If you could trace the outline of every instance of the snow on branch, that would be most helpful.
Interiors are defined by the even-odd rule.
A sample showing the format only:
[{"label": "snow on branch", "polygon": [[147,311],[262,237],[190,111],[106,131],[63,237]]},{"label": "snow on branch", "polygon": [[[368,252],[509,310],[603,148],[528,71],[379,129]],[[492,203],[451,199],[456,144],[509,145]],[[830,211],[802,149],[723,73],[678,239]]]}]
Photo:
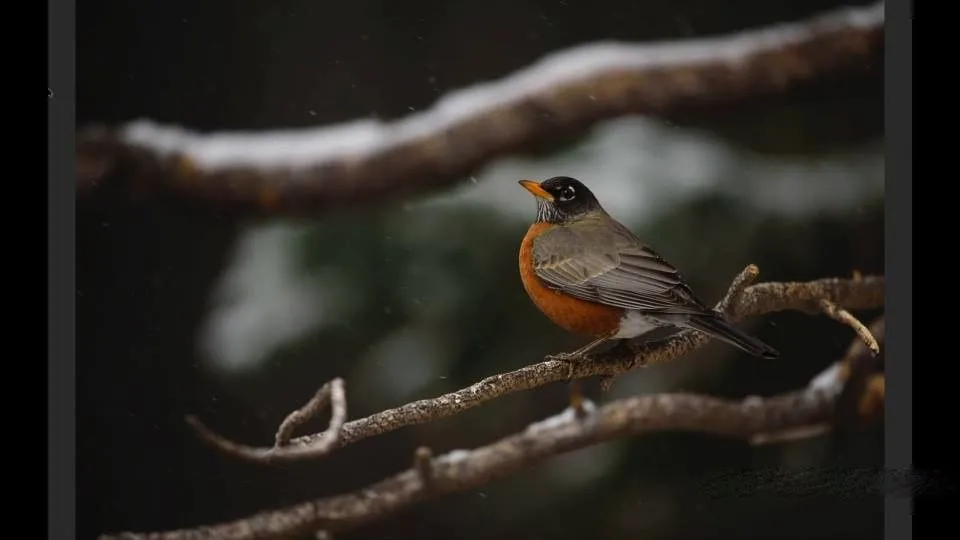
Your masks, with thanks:
[{"label": "snow on branch", "polygon": [[[551,457],[617,438],[661,431],[690,431],[743,440],[751,444],[764,444],[824,433],[842,418],[842,398],[850,386],[862,389],[855,402],[858,410],[863,412],[865,403],[883,402],[883,376],[861,367],[876,363],[873,347],[884,341],[883,319],[868,328],[857,321],[854,341],[844,357],[813,378],[803,389],[768,397],[750,396],[740,400],[725,400],[702,395],[672,393],[630,397],[599,406],[585,401],[579,412],[572,407],[495,442],[472,450],[455,450],[436,457],[430,449],[422,446],[413,453],[410,469],[351,493],[304,502],[287,508],[262,512],[236,521],[189,529],[144,533],[122,533],[100,536],[100,540],[289,540],[315,535],[323,537],[385,518],[415,504],[446,494],[475,488],[537,464]],[[834,305],[857,309],[878,307],[883,304],[882,278],[862,278],[851,280],[830,279],[804,283],[765,283],[744,289],[740,298],[729,298],[730,313],[744,315],[789,308],[816,313],[825,297]],[[502,396],[514,384],[529,388],[542,382],[538,374],[552,369],[556,374],[567,371],[567,367],[548,367],[549,362],[526,368],[526,384],[521,370],[485,380],[457,394],[490,396],[488,387],[500,385]],[[369,418],[345,424],[336,430],[349,442],[431,418],[422,418],[391,425],[389,414],[374,421]],[[442,417],[480,403],[476,398],[461,408],[455,398],[446,396],[405,405],[408,420],[414,410],[444,409],[449,411],[432,417]],[[586,359],[574,365],[578,376],[621,372],[623,364],[615,361],[612,368],[599,361]],[[680,355],[694,346],[689,336],[664,349]],[[659,357],[650,352],[630,361],[635,364]],[[862,374],[867,383],[855,384],[854,375]],[[337,383],[323,388],[338,388]]]},{"label": "snow on branch", "polygon": [[252,214],[310,215],[347,205],[425,193],[465,178],[494,158],[514,153],[580,133],[602,120],[633,114],[664,115],[696,107],[715,107],[778,92],[825,77],[852,72],[877,64],[883,49],[884,5],[880,3],[871,6],[841,9],[803,21],[716,37],[657,43],[595,43],[557,52],[507,77],[449,93],[428,110],[389,122],[367,119],[315,128],[254,132],[199,133],[142,119],[117,127],[92,126],[78,133],[77,157],[78,194],[110,198],[160,192]]}]

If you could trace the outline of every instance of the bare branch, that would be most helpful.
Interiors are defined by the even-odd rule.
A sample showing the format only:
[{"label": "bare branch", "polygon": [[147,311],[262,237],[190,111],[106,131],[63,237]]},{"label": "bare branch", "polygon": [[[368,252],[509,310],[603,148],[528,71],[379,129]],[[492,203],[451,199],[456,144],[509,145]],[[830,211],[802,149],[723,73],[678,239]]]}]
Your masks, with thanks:
[{"label": "bare branch", "polygon": [[851,327],[875,356],[879,354],[879,346],[869,330],[857,319],[847,311],[826,299],[820,300],[820,306],[824,313],[835,320]]},{"label": "bare branch", "polygon": [[[672,361],[707,343],[710,338],[698,332],[684,331],[663,340],[646,344],[627,352],[615,349],[594,359],[577,362],[549,360],[486,378],[466,388],[437,397],[413,402],[346,423],[337,433],[326,432],[299,437],[290,441],[290,446],[278,448],[262,448],[241,445],[207,431],[202,433],[203,438],[231,455],[258,462],[303,460],[325,454],[333,449],[407,426],[424,423],[457,414],[507,394],[530,389],[561,381],[598,376],[610,377],[644,366]],[[732,320],[783,310],[798,310],[810,313],[819,313],[819,301],[825,299],[851,309],[877,308],[883,305],[883,278],[875,276],[847,279],[830,278],[807,282],[762,283],[746,287],[739,295],[735,292],[758,274],[757,266],[749,265],[734,281],[724,301]],[[319,444],[324,452],[316,452],[312,449]]]},{"label": "bare branch", "polygon": [[597,43],[558,52],[504,79],[453,92],[429,109],[392,122],[361,120],[341,125],[277,132],[200,134],[143,120],[115,128],[93,127],[77,134],[77,187],[83,193],[113,198],[158,191],[243,212],[310,216],[334,207],[428,192],[463,179],[494,158],[578,134],[598,122],[627,114],[668,115],[680,110],[724,106],[783,91],[814,80],[877,66],[883,50],[884,5],[880,3],[865,7],[844,8],[807,20],[718,37],[651,44]]},{"label": "bare branch", "polygon": [[442,494],[472,489],[508,475],[550,457],[616,438],[645,433],[682,430],[749,440],[760,434],[792,431],[797,433],[806,428],[828,425],[834,421],[836,401],[844,387],[838,377],[830,377],[827,385],[822,373],[804,389],[773,397],[751,397],[738,401],[723,400],[701,395],[669,394],[633,397],[616,401],[599,408],[585,400],[586,417],[580,418],[571,407],[557,415],[530,425],[523,431],[474,450],[456,450],[431,459],[428,452],[417,452],[414,466],[401,473],[352,493],[310,501],[285,509],[264,512],[237,521],[193,529],[148,533],[125,533],[101,536],[100,540],[283,540],[303,537],[317,530],[342,531],[394,514],[407,507]]},{"label": "bare branch", "polygon": [[[872,356],[877,357],[873,354],[873,349],[861,339],[852,341],[845,357],[848,361],[844,364],[849,371],[853,370],[854,366],[861,364],[866,364],[867,362],[861,361],[865,349],[869,349]],[[867,330],[872,337],[874,337],[879,349],[879,344],[884,338],[886,331],[885,317],[881,317],[871,323]],[[876,358],[872,358],[869,363],[872,365],[876,364]],[[850,376],[848,371],[847,376]]]},{"label": "bare branch", "polygon": [[301,425],[321,412],[331,400],[331,394],[335,392],[337,396],[333,399],[334,405],[330,425],[331,429],[338,431],[345,420],[346,410],[344,383],[342,379],[338,378],[323,385],[309,402],[301,408],[294,411],[287,416],[278,429],[275,439],[275,446],[279,447],[287,445],[294,430]]},{"label": "bare branch", "polygon": [[[275,436],[275,445],[271,448],[254,448],[238,444],[214,432],[194,416],[187,417],[187,421],[198,433],[202,439],[226,453],[250,460],[268,462],[273,459],[274,454],[282,449],[287,457],[295,455],[300,459],[311,459],[325,455],[337,447],[347,414],[344,380],[337,378],[322,386],[310,401],[302,407],[289,414],[279,427]],[[312,445],[293,448],[289,447],[290,437],[295,429],[324,410],[328,403],[332,403],[331,419],[323,439]]]},{"label": "bare branch", "polygon": [[753,284],[759,276],[759,269],[755,264],[750,264],[733,280],[726,294],[715,308],[722,313],[728,314],[737,301],[742,298],[747,287]]}]

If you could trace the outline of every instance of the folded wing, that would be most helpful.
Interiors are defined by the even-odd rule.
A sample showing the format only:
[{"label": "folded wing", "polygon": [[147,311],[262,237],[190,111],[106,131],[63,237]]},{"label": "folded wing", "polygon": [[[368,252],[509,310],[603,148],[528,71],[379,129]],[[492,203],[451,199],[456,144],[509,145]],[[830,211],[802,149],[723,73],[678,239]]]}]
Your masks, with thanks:
[{"label": "folded wing", "polygon": [[685,285],[679,272],[658,254],[643,244],[624,226],[608,218],[607,224],[613,224],[613,235],[608,227],[600,227],[601,223],[589,222],[557,227],[538,237],[533,245],[534,265],[537,276],[549,287],[581,299],[625,309],[637,310],[654,314],[703,314],[707,309]]}]

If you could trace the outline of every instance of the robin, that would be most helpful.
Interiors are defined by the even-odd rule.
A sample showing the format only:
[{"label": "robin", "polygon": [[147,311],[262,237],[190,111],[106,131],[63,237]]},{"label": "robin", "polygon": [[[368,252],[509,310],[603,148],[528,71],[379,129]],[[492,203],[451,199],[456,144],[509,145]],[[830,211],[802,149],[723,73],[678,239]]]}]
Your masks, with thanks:
[{"label": "robin", "polygon": [[571,332],[595,338],[592,342],[574,352],[554,356],[563,359],[580,358],[606,341],[636,338],[658,328],[694,329],[733,345],[753,355],[765,358],[775,358],[780,355],[774,348],[732,326],[722,315],[699,300],[677,270],[605,211],[591,191],[577,179],[560,176],[540,182],[523,180],[519,183],[536,197],[538,215],[522,240],[519,253],[519,267],[523,285],[534,304],[553,322]]}]

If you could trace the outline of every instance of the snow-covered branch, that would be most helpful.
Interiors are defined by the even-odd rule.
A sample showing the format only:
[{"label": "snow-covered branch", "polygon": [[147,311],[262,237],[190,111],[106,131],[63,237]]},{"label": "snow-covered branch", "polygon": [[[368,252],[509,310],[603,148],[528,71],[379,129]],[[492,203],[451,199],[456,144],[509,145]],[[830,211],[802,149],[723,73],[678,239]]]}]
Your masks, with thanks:
[{"label": "snow-covered branch", "polygon": [[557,52],[507,77],[449,93],[429,109],[389,122],[367,119],[315,128],[244,133],[199,133],[142,119],[117,127],[93,126],[80,131],[77,145],[79,194],[113,200],[133,193],[166,193],[243,212],[306,215],[353,204],[425,193],[465,178],[491,160],[580,133],[602,120],[633,114],[664,115],[693,108],[716,107],[783,91],[804,83],[877,65],[883,49],[884,7],[881,3],[866,7],[845,8],[806,20],[717,37],[658,43],[595,43]]}]

